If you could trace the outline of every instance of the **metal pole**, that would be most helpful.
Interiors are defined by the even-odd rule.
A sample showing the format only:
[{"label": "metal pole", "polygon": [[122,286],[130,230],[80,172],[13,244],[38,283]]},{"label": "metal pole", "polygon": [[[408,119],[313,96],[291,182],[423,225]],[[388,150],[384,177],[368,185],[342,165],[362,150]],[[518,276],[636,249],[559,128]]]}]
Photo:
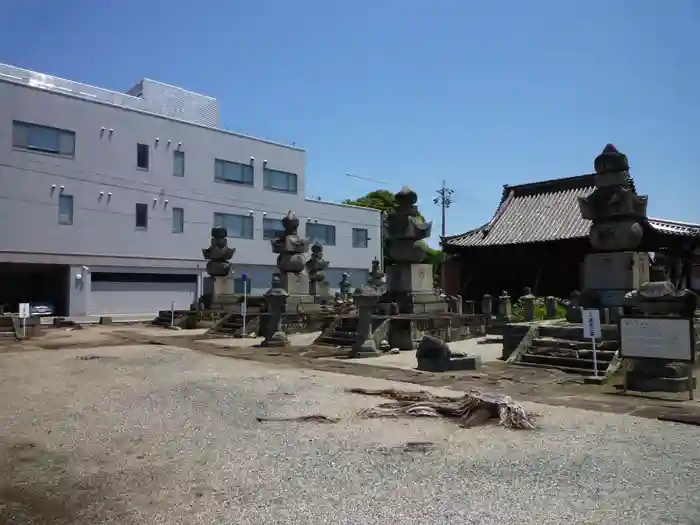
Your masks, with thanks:
[{"label": "metal pole", "polygon": [[23,317],[22,320],[22,337],[23,339],[26,338],[26,318]]},{"label": "metal pole", "polygon": [[243,297],[242,320],[242,332],[241,336],[246,339],[247,335],[246,328],[247,304],[247,279],[243,281],[244,292],[243,290]]},{"label": "metal pole", "polygon": [[598,376],[598,370],[597,355],[596,342],[595,338],[592,338],[592,347],[593,357],[594,377],[597,378]]},{"label": "metal pole", "polygon": [[174,321],[175,303],[173,302],[171,302],[171,328],[174,328]]}]

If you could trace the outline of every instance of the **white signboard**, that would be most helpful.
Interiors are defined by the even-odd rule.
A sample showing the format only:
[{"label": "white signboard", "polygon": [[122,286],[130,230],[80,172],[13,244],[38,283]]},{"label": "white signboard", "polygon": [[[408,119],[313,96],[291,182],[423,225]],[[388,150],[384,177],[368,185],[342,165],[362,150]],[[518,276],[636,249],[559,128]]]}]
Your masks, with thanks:
[{"label": "white signboard", "polygon": [[19,318],[24,319],[29,318],[30,316],[30,304],[28,303],[19,303]]},{"label": "white signboard", "polygon": [[601,329],[600,312],[596,309],[589,309],[591,310],[584,309],[582,312],[583,337],[587,339],[601,339],[602,334]]},{"label": "white signboard", "polygon": [[694,327],[691,319],[667,318],[634,318],[622,317],[620,321],[620,356],[626,358],[650,358],[684,362],[695,362],[694,339],[693,335]]}]

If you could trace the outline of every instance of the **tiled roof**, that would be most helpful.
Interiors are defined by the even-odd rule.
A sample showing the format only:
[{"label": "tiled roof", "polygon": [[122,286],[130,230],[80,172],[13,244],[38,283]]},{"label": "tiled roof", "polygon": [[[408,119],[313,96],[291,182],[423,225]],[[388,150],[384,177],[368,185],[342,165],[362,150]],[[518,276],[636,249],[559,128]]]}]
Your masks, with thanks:
[{"label": "tiled roof", "polygon": [[[442,243],[447,246],[460,247],[494,246],[533,243],[587,237],[591,223],[581,217],[578,204],[578,197],[586,197],[595,190],[594,175],[579,176],[514,186],[504,186],[503,194],[500,205],[490,222],[480,227],[462,234],[446,237]],[[649,219],[649,224],[655,229],[666,234],[700,236],[700,225],[687,224],[659,219]],[[634,188],[632,179],[629,184]]]}]

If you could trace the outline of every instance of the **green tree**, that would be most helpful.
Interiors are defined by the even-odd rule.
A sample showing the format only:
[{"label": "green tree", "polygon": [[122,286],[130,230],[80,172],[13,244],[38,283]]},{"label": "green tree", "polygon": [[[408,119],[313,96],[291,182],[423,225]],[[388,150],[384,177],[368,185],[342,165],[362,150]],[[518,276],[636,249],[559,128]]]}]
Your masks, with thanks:
[{"label": "green tree", "polygon": [[[342,203],[356,206],[376,209],[384,213],[384,217],[392,214],[396,208],[396,204],[394,194],[387,190],[381,189],[372,191],[357,199],[346,199]],[[442,251],[438,249],[428,248],[428,254],[426,262],[433,265],[433,275],[436,286],[439,286],[441,270],[444,259],[444,255]],[[384,265],[390,264],[388,239],[385,239],[384,250]]]}]

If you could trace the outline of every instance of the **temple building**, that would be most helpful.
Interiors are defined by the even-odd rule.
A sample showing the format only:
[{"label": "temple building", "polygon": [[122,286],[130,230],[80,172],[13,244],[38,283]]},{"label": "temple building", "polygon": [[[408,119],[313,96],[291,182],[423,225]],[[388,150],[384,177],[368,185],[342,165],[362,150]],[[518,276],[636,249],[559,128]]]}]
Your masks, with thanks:
[{"label": "temple building", "polygon": [[[441,244],[449,259],[445,266],[445,287],[448,294],[461,296],[466,299],[477,299],[487,293],[497,295],[506,290],[511,296],[518,297],[526,286],[532,287],[534,295],[566,297],[574,290],[581,290],[583,283],[583,262],[586,255],[595,251],[590,240],[591,221],[582,217],[579,202],[592,194],[596,187],[596,173],[578,176],[517,185],[505,185],[497,208],[491,220],[485,224],[461,234],[445,237]],[[648,252],[652,266],[665,272],[668,277],[680,286],[700,291],[700,225],[655,218],[644,218],[641,223],[643,235],[638,251]],[[633,178],[629,175],[625,183],[630,190],[635,191]]]}]

